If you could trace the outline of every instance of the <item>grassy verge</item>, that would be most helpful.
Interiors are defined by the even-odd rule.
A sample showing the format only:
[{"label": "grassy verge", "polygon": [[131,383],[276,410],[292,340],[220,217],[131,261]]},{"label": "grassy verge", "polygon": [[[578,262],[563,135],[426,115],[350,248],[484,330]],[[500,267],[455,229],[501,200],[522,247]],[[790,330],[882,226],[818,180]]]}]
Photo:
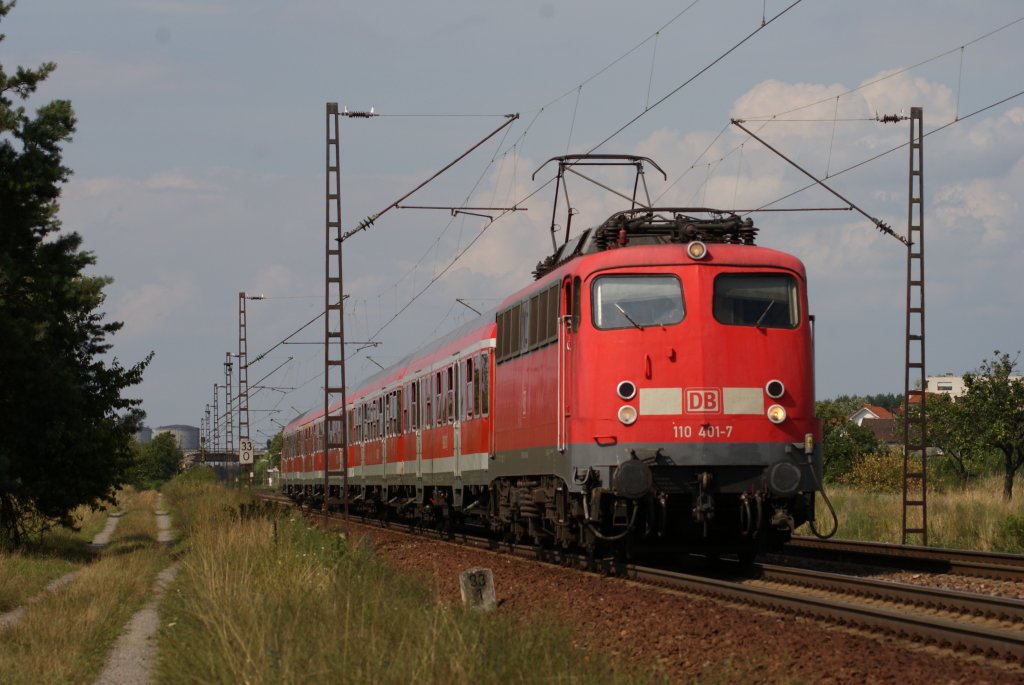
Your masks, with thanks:
[{"label": "grassy verge", "polygon": [[44,534],[41,539],[21,549],[0,552],[0,613],[21,605],[39,594],[48,583],[89,562],[93,557],[88,547],[89,542],[103,527],[107,515],[105,511],[93,511],[87,507],[80,507],[74,514],[79,529],[55,528]]},{"label": "grassy verge", "polygon": [[638,682],[636,675],[617,671],[595,654],[583,655],[572,648],[569,630],[550,621],[532,620],[527,624],[500,613],[480,614],[441,604],[434,592],[413,578],[398,576],[366,550],[350,548],[337,534],[318,530],[296,516],[269,514],[240,516],[238,506],[245,494],[205,485],[167,489],[189,537],[180,574],[162,609],[158,671],[160,683],[203,682],[291,683],[318,682],[379,683],[442,682],[505,683],[532,682],[599,683]]},{"label": "grassy verge", "polygon": [[0,679],[5,684],[30,683],[79,683],[92,682],[105,662],[112,644],[130,617],[148,598],[155,574],[169,562],[168,552],[156,542],[156,529],[153,511],[155,493],[139,493],[127,498],[122,507],[124,514],[110,543],[93,563],[87,564],[73,582],[32,604],[21,621],[3,632],[0,642]]},{"label": "grassy verge", "polygon": [[[991,478],[966,489],[953,489],[928,493],[929,546],[1024,553],[1024,494],[1018,493],[1016,499],[1006,502],[1002,499],[1002,482],[1000,478]],[[840,521],[837,537],[854,539],[897,543],[901,541],[902,509],[902,495],[895,492],[874,492],[843,485],[827,484],[826,488]],[[828,514],[819,497],[818,507],[819,529],[824,533],[830,526],[825,520]],[[811,534],[805,527],[798,532]]]}]

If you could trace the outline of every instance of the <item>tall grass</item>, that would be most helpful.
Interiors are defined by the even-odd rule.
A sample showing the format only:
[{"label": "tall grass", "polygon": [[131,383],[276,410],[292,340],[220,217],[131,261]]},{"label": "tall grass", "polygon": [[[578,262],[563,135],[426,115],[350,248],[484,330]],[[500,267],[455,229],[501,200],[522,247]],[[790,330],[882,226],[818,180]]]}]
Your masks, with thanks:
[{"label": "tall grass", "polygon": [[124,514],[111,541],[96,561],[84,566],[82,572],[70,583],[30,605],[21,621],[0,633],[0,680],[4,685],[24,683],[88,683],[93,681],[105,662],[111,646],[131,616],[148,598],[155,574],[169,562],[168,553],[156,541],[156,529],[153,513],[154,493],[143,493],[129,498],[123,505]]},{"label": "tall grass", "polygon": [[[1002,499],[1002,477],[994,476],[978,481],[968,488],[954,488],[928,492],[928,540],[930,546],[1024,553],[1024,492],[1020,492],[1008,503]],[[902,496],[900,492],[874,491],[846,485],[826,484],[826,489],[839,517],[838,537],[851,539],[898,543],[902,537]],[[817,508],[820,532],[829,527],[825,519],[828,515],[819,497]],[[810,534],[806,527],[798,532]]]},{"label": "tall grass", "polygon": [[77,525],[76,529],[58,527],[46,531],[40,539],[16,550],[0,550],[0,612],[7,611],[22,604],[38,594],[50,582],[83,565],[93,558],[87,544],[103,527],[106,517],[106,511],[83,506],[71,514]]},{"label": "tall grass", "polygon": [[533,619],[528,623],[497,613],[483,614],[445,605],[422,582],[394,573],[367,550],[351,547],[335,533],[319,531],[298,516],[241,516],[223,505],[237,496],[202,486],[194,488],[191,504],[181,500],[189,494],[176,490],[176,509],[185,510],[191,538],[178,579],[163,609],[158,670],[160,682],[231,682],[264,683],[343,682],[348,683],[504,683],[533,682],[600,683],[637,682],[635,675],[615,671],[599,657],[574,650],[569,630],[547,620]]}]

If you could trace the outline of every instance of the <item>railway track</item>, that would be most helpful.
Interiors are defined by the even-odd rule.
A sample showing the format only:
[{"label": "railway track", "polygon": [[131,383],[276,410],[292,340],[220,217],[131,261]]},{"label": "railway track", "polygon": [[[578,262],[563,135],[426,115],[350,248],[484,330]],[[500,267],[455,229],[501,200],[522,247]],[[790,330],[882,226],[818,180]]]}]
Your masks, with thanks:
[{"label": "railway track", "polygon": [[[616,575],[630,580],[826,622],[904,638],[915,642],[940,646],[959,651],[995,657],[1020,664],[1024,663],[1024,603],[1020,600],[874,580],[859,577],[765,564],[755,565],[753,571],[740,571],[738,566],[723,577],[617,562],[606,559],[589,559],[582,555],[506,543],[459,533],[454,541],[469,546],[500,551],[572,567]],[[353,517],[348,524],[378,528],[382,523]],[[331,526],[342,526],[341,516],[332,516]],[[396,525],[390,528],[399,533],[408,526]],[[434,530],[428,533],[443,537]]]},{"label": "railway track", "polygon": [[[809,617],[828,622],[897,636],[919,642],[1002,658],[1024,663],[1024,631],[1020,627],[1008,628],[1003,621],[997,621],[990,616],[983,620],[963,620],[971,614],[960,614],[955,617],[939,615],[930,611],[911,611],[913,591],[920,589],[894,584],[891,591],[900,597],[898,602],[879,605],[865,602],[856,595],[831,596],[836,592],[809,592],[803,584],[783,588],[773,587],[770,583],[734,581],[685,574],[664,570],[638,567],[630,569],[629,577],[665,586],[791,614]],[[947,591],[934,591],[929,601],[939,601],[947,614],[953,602],[948,598],[938,598],[942,594],[952,594]],[[837,578],[827,581],[832,588],[839,587],[843,581]],[[969,602],[976,598],[961,597],[962,601]],[[1006,600],[1012,604],[1019,604],[1014,600]],[[1014,607],[1014,613],[1022,607]]]},{"label": "railway track", "polygon": [[783,553],[788,556],[851,562],[861,565],[869,565],[928,572],[958,574],[968,576],[1015,581],[1024,581],[1024,555],[985,552],[846,540],[821,540],[805,537],[794,537],[786,546]]}]

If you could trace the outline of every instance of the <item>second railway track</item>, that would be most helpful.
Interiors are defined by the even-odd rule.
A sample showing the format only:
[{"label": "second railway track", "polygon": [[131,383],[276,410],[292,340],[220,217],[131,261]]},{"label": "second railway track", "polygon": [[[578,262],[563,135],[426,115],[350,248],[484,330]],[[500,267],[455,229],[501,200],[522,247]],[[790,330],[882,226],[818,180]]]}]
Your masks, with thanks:
[{"label": "second railway track", "polygon": [[914,546],[851,540],[822,540],[806,537],[795,537],[784,547],[783,554],[788,555],[833,561],[845,561],[863,565],[872,565],[898,569],[957,574],[976,577],[1015,581],[1024,581],[1024,555]]}]

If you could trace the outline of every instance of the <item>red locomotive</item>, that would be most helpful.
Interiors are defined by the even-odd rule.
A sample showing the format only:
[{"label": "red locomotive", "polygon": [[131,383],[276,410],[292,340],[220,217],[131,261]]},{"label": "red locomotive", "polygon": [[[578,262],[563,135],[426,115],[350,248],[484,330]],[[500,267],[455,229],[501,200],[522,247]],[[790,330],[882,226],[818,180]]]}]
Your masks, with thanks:
[{"label": "red locomotive", "polygon": [[[349,393],[347,407],[349,504],[363,511],[435,522],[467,521],[540,544],[585,547],[657,544],[712,553],[731,551],[747,557],[785,541],[796,527],[814,517],[814,493],[821,488],[820,426],[814,416],[813,339],[804,268],[794,256],[755,245],[752,221],[724,212],[640,206],[617,214],[563,244],[537,268],[535,282],[505,299],[497,309],[414,352]],[[282,470],[284,491],[297,498],[323,497],[322,410],[298,417],[286,427]],[[557,157],[561,170],[595,157]],[[330,479],[328,497],[340,501],[342,480]],[[340,453],[330,455],[331,471],[341,469]],[[636,165],[651,160],[615,157]]]}]

